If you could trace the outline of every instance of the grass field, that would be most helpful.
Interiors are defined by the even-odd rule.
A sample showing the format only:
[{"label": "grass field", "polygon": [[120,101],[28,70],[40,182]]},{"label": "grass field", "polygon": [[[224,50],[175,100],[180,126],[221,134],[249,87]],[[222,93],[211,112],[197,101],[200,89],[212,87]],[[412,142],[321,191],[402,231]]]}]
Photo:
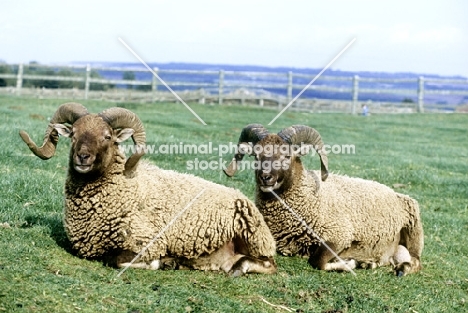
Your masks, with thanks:
[{"label": "grass field", "polygon": [[[403,278],[395,278],[388,267],[375,270],[358,270],[356,277],[348,273],[324,272],[310,268],[306,259],[277,257],[279,272],[274,275],[251,275],[233,279],[222,273],[208,273],[196,271],[160,271],[128,270],[120,278],[114,279],[119,270],[104,266],[99,262],[80,259],[72,254],[61,223],[63,204],[63,189],[66,172],[69,142],[61,138],[55,157],[45,162],[33,156],[17,134],[20,129],[27,130],[36,142],[41,142],[48,118],[63,101],[31,99],[2,96],[0,100],[1,132],[3,136],[0,154],[0,311],[15,312],[288,312],[283,308],[275,308],[262,300],[289,308],[296,312],[468,312],[468,306],[468,151],[468,115],[447,114],[433,115],[375,115],[368,117],[334,114],[285,113],[269,129],[275,132],[293,124],[304,124],[317,128],[326,144],[354,144],[356,154],[329,155],[330,169],[335,172],[379,181],[389,186],[399,184],[396,190],[410,195],[419,201],[425,230],[425,249],[423,253],[423,271]],[[212,142],[214,146],[237,141],[241,128],[254,121],[266,125],[278,112],[266,109],[232,106],[207,106],[192,104],[193,109],[209,124],[205,127],[181,104],[125,104],[120,105],[137,112],[146,127],[148,143],[190,143],[200,144]],[[198,171],[190,172],[221,184],[238,188],[253,199],[254,181],[252,171],[241,171],[233,178],[227,178],[219,171]],[[187,172],[186,162],[197,158],[201,160],[219,160],[218,154],[182,155],[158,155],[146,155],[160,167]],[[83,101],[90,111],[97,112],[116,104],[94,101]],[[309,169],[319,169],[318,157],[306,156],[304,161]],[[223,159],[227,161],[233,156],[225,155]]]}]

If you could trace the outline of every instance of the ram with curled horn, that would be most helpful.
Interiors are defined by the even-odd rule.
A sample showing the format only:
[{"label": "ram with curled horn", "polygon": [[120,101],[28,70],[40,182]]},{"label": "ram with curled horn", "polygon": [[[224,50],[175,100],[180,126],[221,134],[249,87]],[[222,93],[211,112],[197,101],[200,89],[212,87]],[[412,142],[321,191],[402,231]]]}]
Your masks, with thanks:
[{"label": "ram with curled horn", "polygon": [[[238,150],[231,162],[224,171],[227,176],[231,177],[236,173],[237,169],[245,154],[245,151],[251,151],[250,155],[255,155],[255,150],[274,150],[271,152],[285,151],[288,157],[295,151],[302,155],[308,153],[311,147],[316,150],[320,157],[322,173],[321,172],[322,180],[326,180],[328,176],[328,159],[323,150],[323,143],[319,133],[315,129],[301,125],[297,125],[286,128],[282,130],[276,135],[269,133],[267,129],[260,124],[250,124],[243,128],[239,139]],[[257,143],[263,139],[264,144],[257,146],[259,149],[254,149]],[[265,137],[275,139],[270,143]],[[264,175],[270,177],[270,170]]]},{"label": "ram with curled horn", "polygon": [[[100,259],[115,266],[150,269],[177,268],[223,271],[235,276],[251,273],[274,273],[277,267],[274,258],[276,250],[274,239],[261,214],[252,202],[239,191],[207,181],[195,176],[161,169],[147,161],[140,159],[145,152],[146,136],[142,123],[136,114],[123,108],[110,108],[98,114],[91,114],[82,104],[66,103],[58,108],[49,123],[42,146],[38,147],[24,130],[20,132],[20,136],[34,154],[42,159],[53,157],[60,135],[71,139],[68,174],[65,185],[64,227],[73,248],[79,256],[91,259]],[[120,144],[132,137],[134,144],[131,155],[127,160]]]},{"label": "ram with curled horn", "polygon": [[[419,271],[421,267],[421,256],[424,244],[423,231],[418,202],[408,196],[396,192],[378,182],[329,173],[327,156],[325,146],[318,131],[305,125],[296,125],[283,129],[277,134],[270,134],[261,124],[251,124],[244,128],[239,139],[238,152],[225,172],[229,176],[233,176],[246,150],[255,157],[256,204],[263,215],[275,238],[278,251],[284,255],[296,255],[308,257],[310,265],[322,270],[348,271],[357,267],[370,268],[392,264],[396,275],[400,276]],[[321,163],[320,171],[307,171],[300,158],[311,151],[311,146],[317,152]],[[243,148],[248,140],[252,144],[251,150]]]},{"label": "ram with curled horn", "polygon": [[[76,145],[76,150],[72,146],[73,157],[70,161],[74,169],[79,173],[97,172],[100,174],[106,165],[93,162],[97,159],[105,159],[99,152],[100,147],[98,143],[112,140],[116,143],[120,142],[131,136],[136,146],[134,154],[126,161],[124,174],[131,175],[134,171],[140,158],[144,155],[144,147],[146,139],[145,131],[140,121],[133,112],[123,108],[112,108],[104,111],[97,115],[93,114],[89,114],[88,110],[82,105],[78,103],[65,103],[59,107],[52,117],[46,130],[43,143],[41,147],[37,146],[25,131],[20,131],[20,136],[34,154],[40,158],[46,160],[52,157],[55,153],[56,146],[58,142],[58,134],[68,137],[75,135],[75,139],[79,136],[86,139],[81,139]],[[90,136],[95,130],[102,138],[91,138],[95,136]],[[77,125],[73,125],[79,120],[81,121]],[[83,123],[86,127],[80,127]]]}]

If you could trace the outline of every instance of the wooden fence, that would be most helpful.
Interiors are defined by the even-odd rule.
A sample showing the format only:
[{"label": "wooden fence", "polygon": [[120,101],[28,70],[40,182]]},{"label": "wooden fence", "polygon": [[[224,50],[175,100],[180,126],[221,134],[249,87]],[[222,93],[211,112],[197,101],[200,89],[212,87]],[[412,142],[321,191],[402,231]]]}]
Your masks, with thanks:
[{"label": "wooden fence", "polygon": [[[302,90],[307,84],[292,83],[296,80],[311,81],[316,76],[307,74],[288,72],[249,72],[235,71],[161,70],[154,68],[154,72],[159,74],[186,76],[194,75],[211,76],[211,79],[205,79],[201,83],[193,80],[181,81],[164,81],[178,92],[184,101],[215,102],[222,105],[224,101],[232,101],[236,100],[243,104],[254,101],[262,106],[266,103],[276,103],[279,109],[291,102],[294,93]],[[63,69],[74,71],[78,74],[71,76],[24,74],[24,64],[8,65],[17,68],[17,74],[0,74],[0,79],[16,79],[16,86],[9,91],[19,95],[26,93],[23,87],[24,80],[67,81],[84,83],[84,89],[56,90],[57,96],[61,95],[66,98],[102,99],[127,100],[133,96],[151,102],[175,100],[163,87],[158,79],[154,74],[150,80],[130,80],[97,78],[91,76],[91,70],[99,72],[148,72],[148,69],[136,68],[109,67],[73,66],[53,66],[34,64],[36,68],[42,67],[54,70]],[[336,93],[344,93],[350,95],[349,106],[344,110],[356,115],[359,102],[365,101],[359,98],[360,94],[392,94],[416,96],[417,101],[407,103],[402,106],[417,112],[425,112],[425,99],[426,95],[438,95],[463,96],[468,99],[468,79],[439,79],[419,77],[415,78],[403,78],[397,79],[360,77],[356,75],[351,77],[322,76],[317,80],[326,81],[343,81],[344,86],[320,84],[311,85],[308,90]],[[118,89],[103,91],[90,91],[90,84],[106,84],[136,86],[146,86],[149,91],[143,92]],[[390,88],[368,88],[359,86],[366,83],[395,84],[413,83],[418,87],[414,89]],[[293,107],[313,111],[317,109],[317,105],[307,105],[307,103],[319,103],[320,99],[305,99],[301,97]],[[452,84],[461,87],[457,89],[426,89],[428,83]],[[272,93],[259,94],[248,90],[269,90],[267,89],[283,90],[283,95]],[[48,91],[43,89],[34,91],[47,98]],[[233,79],[227,80],[226,77],[241,77],[244,79]],[[206,90],[215,90],[215,92],[206,92]]]}]

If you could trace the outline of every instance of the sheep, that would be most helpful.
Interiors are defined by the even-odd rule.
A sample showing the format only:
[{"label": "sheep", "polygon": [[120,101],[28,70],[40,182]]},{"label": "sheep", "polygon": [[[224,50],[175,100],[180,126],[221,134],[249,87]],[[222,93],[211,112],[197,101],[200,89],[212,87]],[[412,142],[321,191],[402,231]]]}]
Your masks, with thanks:
[{"label": "sheep", "polygon": [[[256,203],[275,238],[278,252],[284,255],[297,255],[309,258],[309,264],[321,270],[331,270],[348,271],[357,267],[370,268],[393,264],[395,275],[400,276],[419,271],[421,267],[420,259],[424,244],[423,231],[418,202],[408,196],[396,192],[384,185],[373,181],[328,173],[328,160],[320,134],[315,129],[302,125],[296,125],[283,129],[277,134],[271,134],[260,124],[250,124],[243,129],[239,139],[238,150],[232,161],[224,171],[229,176],[233,176],[245,154],[255,155]],[[321,163],[321,171],[306,171],[300,158],[308,152],[314,148],[320,157]],[[346,261],[337,262],[339,258]]]},{"label": "sheep", "polygon": [[[110,265],[126,268],[130,267],[156,270],[162,268],[190,269],[223,271],[233,276],[238,276],[248,273],[275,273],[277,268],[274,258],[276,252],[275,241],[261,214],[252,202],[238,190],[213,183],[192,175],[161,169],[147,161],[139,160],[144,154],[146,136],[144,127],[135,113],[123,108],[110,108],[98,114],[92,114],[79,103],[65,103],[59,107],[51,119],[46,131],[43,145],[38,148],[25,131],[20,131],[20,136],[34,154],[43,159],[50,159],[54,154],[60,135],[71,139],[68,171],[65,185],[64,228],[74,251],[81,257],[88,259],[99,259]],[[118,144],[132,136],[136,152],[126,159]],[[132,262],[140,255],[140,261]],[[175,219],[179,211],[180,218]]]}]

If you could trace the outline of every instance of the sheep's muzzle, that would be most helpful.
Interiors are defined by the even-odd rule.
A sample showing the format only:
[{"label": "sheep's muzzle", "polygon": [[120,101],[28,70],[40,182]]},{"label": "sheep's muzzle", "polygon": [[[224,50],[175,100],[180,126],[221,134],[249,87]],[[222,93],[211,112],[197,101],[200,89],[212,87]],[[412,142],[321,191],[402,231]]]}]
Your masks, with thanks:
[{"label": "sheep's muzzle", "polygon": [[90,172],[93,168],[94,164],[93,164],[96,158],[95,156],[90,154],[85,151],[82,151],[74,153],[73,160],[73,166],[75,170],[79,173],[84,174]]}]

